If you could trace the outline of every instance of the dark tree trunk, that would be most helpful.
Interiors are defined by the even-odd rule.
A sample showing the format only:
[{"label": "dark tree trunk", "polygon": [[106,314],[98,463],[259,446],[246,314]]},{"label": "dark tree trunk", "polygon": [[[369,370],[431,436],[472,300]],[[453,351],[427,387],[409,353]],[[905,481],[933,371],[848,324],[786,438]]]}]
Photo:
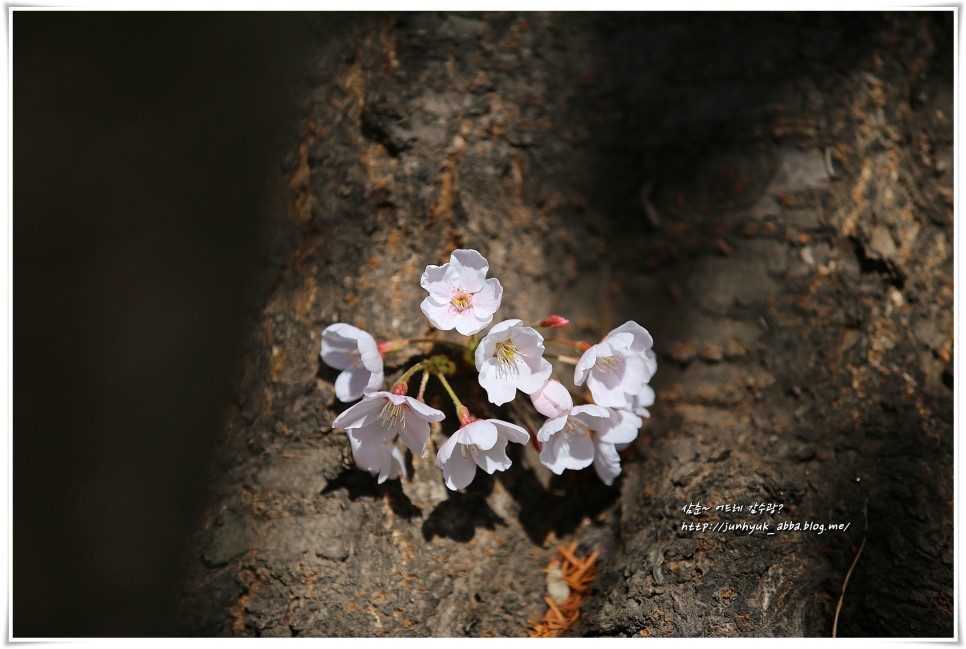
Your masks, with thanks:
[{"label": "dark tree trunk", "polygon": [[[844,578],[864,541],[840,610],[839,636],[952,636],[952,343],[952,14],[885,14],[410,14],[312,18],[317,36],[301,134],[287,169],[289,194],[273,225],[260,310],[213,474],[210,504],[186,565],[182,603],[183,633],[211,635],[432,636],[521,636],[545,610],[543,569],[563,541],[600,550],[600,575],[572,634],[619,636],[829,636]],[[499,318],[568,315],[576,336],[591,339],[632,318],[651,330],[661,366],[653,382],[659,397],[613,488],[603,486],[591,470],[554,477],[528,448],[517,453],[510,471],[480,477],[463,493],[447,492],[433,458],[413,459],[411,480],[382,485],[352,465],[346,436],[330,426],[344,405],[334,399],[334,373],[319,361],[319,332],[336,320],[356,324],[381,339],[428,334],[418,277],[426,264],[444,262],[457,246],[480,249],[506,290]],[[845,531],[689,531],[684,523],[782,523],[849,523]],[[683,506],[744,504],[743,512],[685,515]],[[530,424],[518,411],[474,404],[480,413]],[[452,433],[452,409],[431,389],[430,400],[450,414],[442,432]],[[748,511],[756,501],[783,505],[770,515]],[[474,377],[458,377],[468,394]]]}]

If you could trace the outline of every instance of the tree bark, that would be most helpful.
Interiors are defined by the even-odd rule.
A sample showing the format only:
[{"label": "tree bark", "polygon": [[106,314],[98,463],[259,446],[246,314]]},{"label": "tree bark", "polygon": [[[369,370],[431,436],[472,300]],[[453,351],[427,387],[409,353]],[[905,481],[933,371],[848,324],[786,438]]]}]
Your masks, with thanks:
[{"label": "tree bark", "polygon": [[[263,296],[212,477],[210,502],[185,563],[181,609],[185,635],[439,636],[522,636],[546,610],[544,568],[562,542],[600,551],[600,575],[571,634],[619,636],[829,636],[846,575],[860,551],[838,614],[838,636],[952,636],[952,577],[952,15],[899,12],[886,14],[381,14],[311,17],[317,36],[299,140],[285,169],[288,193],[269,234]],[[566,315],[574,336],[592,340],[631,318],[652,331],[661,368],[652,382],[659,398],[636,443],[623,454],[623,476],[608,488],[589,470],[557,477],[541,466],[532,447],[516,450],[510,471],[477,477],[463,493],[447,492],[433,457],[411,459],[411,479],[383,484],[353,466],[346,437],[330,425],[345,406],[334,399],[334,372],[319,362],[319,333],[331,322],[351,322],[381,339],[427,335],[432,329],[419,311],[421,271],[461,246],[480,250],[506,290],[498,319]],[[466,404],[476,413],[539,426],[530,408],[495,408],[478,399]],[[849,523],[843,531],[775,531],[780,522]],[[442,433],[456,430],[451,406],[431,387],[427,400],[449,414]],[[460,395],[474,394],[475,376],[468,370],[455,379]],[[720,523],[769,525],[769,531],[722,530]],[[696,502],[713,507],[699,517],[681,511]],[[756,502],[782,506],[764,515],[748,509]],[[387,368],[387,378],[406,369],[402,358]],[[739,513],[714,510],[726,504],[743,505]]]}]

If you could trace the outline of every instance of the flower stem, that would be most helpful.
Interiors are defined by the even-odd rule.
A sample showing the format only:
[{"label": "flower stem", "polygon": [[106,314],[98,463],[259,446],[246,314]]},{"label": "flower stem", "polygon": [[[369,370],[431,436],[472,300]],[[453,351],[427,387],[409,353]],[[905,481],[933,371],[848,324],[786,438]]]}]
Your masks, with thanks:
[{"label": "flower stem", "polygon": [[444,375],[440,373],[435,374],[446,390],[458,411],[465,408],[455,393],[453,389]]},{"label": "flower stem", "polygon": [[549,358],[555,359],[568,364],[575,365],[579,362],[579,359],[571,356],[544,353],[544,357]]},{"label": "flower stem", "polygon": [[427,365],[426,361],[423,361],[410,368],[393,384],[392,393],[405,395],[407,391],[407,384],[412,375],[421,370],[425,370]]},{"label": "flower stem", "polygon": [[462,427],[468,424],[473,420],[472,416],[456,395],[454,391],[445,376],[441,373],[437,373],[436,375],[448,393],[453,402],[457,412],[458,417]]},{"label": "flower stem", "polygon": [[421,379],[417,400],[424,403],[424,394],[430,375],[427,369],[423,367],[423,373]]},{"label": "flower stem", "polygon": [[544,342],[554,343],[569,346],[574,348],[578,351],[583,352],[592,346],[584,341],[574,341],[554,338],[552,339],[545,339]]}]

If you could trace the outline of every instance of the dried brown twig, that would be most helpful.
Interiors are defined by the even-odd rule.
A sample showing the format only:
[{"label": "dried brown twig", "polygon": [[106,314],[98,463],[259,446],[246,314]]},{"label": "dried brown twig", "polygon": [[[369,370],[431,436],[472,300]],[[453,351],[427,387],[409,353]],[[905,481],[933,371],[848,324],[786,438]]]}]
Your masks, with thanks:
[{"label": "dried brown twig", "polygon": [[832,635],[833,639],[837,637],[837,627],[839,616],[843,602],[845,591],[850,577],[854,569],[857,564],[862,553],[866,542],[868,526],[867,509],[868,500],[866,500],[864,506],[863,511],[865,528],[863,538],[858,551],[844,579],[840,596],[837,603],[833,624]]}]

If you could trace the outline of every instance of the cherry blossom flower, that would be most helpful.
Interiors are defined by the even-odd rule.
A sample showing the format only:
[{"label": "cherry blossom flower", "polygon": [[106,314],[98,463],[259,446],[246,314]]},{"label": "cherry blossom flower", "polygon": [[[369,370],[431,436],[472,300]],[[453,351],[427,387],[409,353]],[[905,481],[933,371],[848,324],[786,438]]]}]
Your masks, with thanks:
[{"label": "cherry blossom flower", "polygon": [[487,261],[477,250],[455,250],[451,255],[450,262],[441,266],[427,265],[419,284],[431,294],[423,300],[420,308],[434,326],[441,330],[450,330],[454,328],[462,335],[471,335],[479,332],[492,322],[493,316],[500,306],[503,290],[496,278],[485,279],[489,268]]},{"label": "cherry blossom flower", "polygon": [[378,485],[389,479],[397,479],[400,475],[404,478],[408,477],[403,456],[399,448],[391,441],[365,447],[352,430],[346,430],[347,435],[350,441],[352,455],[357,467],[378,476]]},{"label": "cherry blossom flower", "polygon": [[437,455],[437,465],[442,469],[446,486],[453,491],[467,487],[472,482],[478,467],[490,474],[508,469],[512,464],[506,453],[506,447],[509,441],[524,444],[531,438],[526,430],[519,426],[496,419],[476,420],[462,427],[441,446]]},{"label": "cherry blossom flower", "polygon": [[364,393],[377,390],[382,384],[384,377],[384,366],[375,341],[371,335],[364,331],[346,323],[336,323],[324,328],[321,337],[321,359],[329,366],[342,371],[338,376],[335,383],[336,396],[340,401],[349,402],[360,398]]},{"label": "cherry blossom flower", "polygon": [[604,427],[611,414],[606,408],[593,404],[574,407],[568,412],[547,420],[537,433],[537,440],[544,444],[540,454],[541,462],[559,476],[566,469],[577,470],[585,468],[593,462],[594,452],[591,430]]},{"label": "cherry blossom flower", "polygon": [[387,443],[391,444],[397,434],[414,455],[422,457],[429,437],[429,423],[444,420],[444,413],[410,397],[382,391],[365,394],[363,400],[344,411],[333,422],[332,427],[350,430],[363,448],[371,448]]},{"label": "cherry blossom flower", "polygon": [[494,325],[475,350],[475,362],[479,375],[479,383],[486,390],[489,401],[496,405],[506,404],[515,397],[517,389],[529,395],[544,386],[552,371],[552,365],[542,356],[544,352],[543,337],[534,329],[524,326],[521,320],[511,319]]},{"label": "cherry blossom flower", "polygon": [[598,475],[605,484],[610,485],[620,472],[620,462],[615,445],[628,444],[636,438],[642,422],[641,418],[626,410],[610,409],[594,404],[573,407],[570,412],[547,420],[538,432],[537,439],[544,444],[540,454],[540,462],[559,475],[566,469],[579,470],[593,464]]},{"label": "cherry blossom flower", "polygon": [[604,407],[627,408],[635,396],[641,393],[657,368],[656,357],[651,350],[653,341],[649,333],[636,322],[630,321],[612,331],[599,343],[588,348],[580,358],[575,368],[574,383],[580,387],[586,382],[596,403]]},{"label": "cherry blossom flower", "polygon": [[549,418],[558,417],[571,411],[574,406],[570,392],[560,382],[550,378],[545,385],[530,395],[533,406],[540,413]]}]

